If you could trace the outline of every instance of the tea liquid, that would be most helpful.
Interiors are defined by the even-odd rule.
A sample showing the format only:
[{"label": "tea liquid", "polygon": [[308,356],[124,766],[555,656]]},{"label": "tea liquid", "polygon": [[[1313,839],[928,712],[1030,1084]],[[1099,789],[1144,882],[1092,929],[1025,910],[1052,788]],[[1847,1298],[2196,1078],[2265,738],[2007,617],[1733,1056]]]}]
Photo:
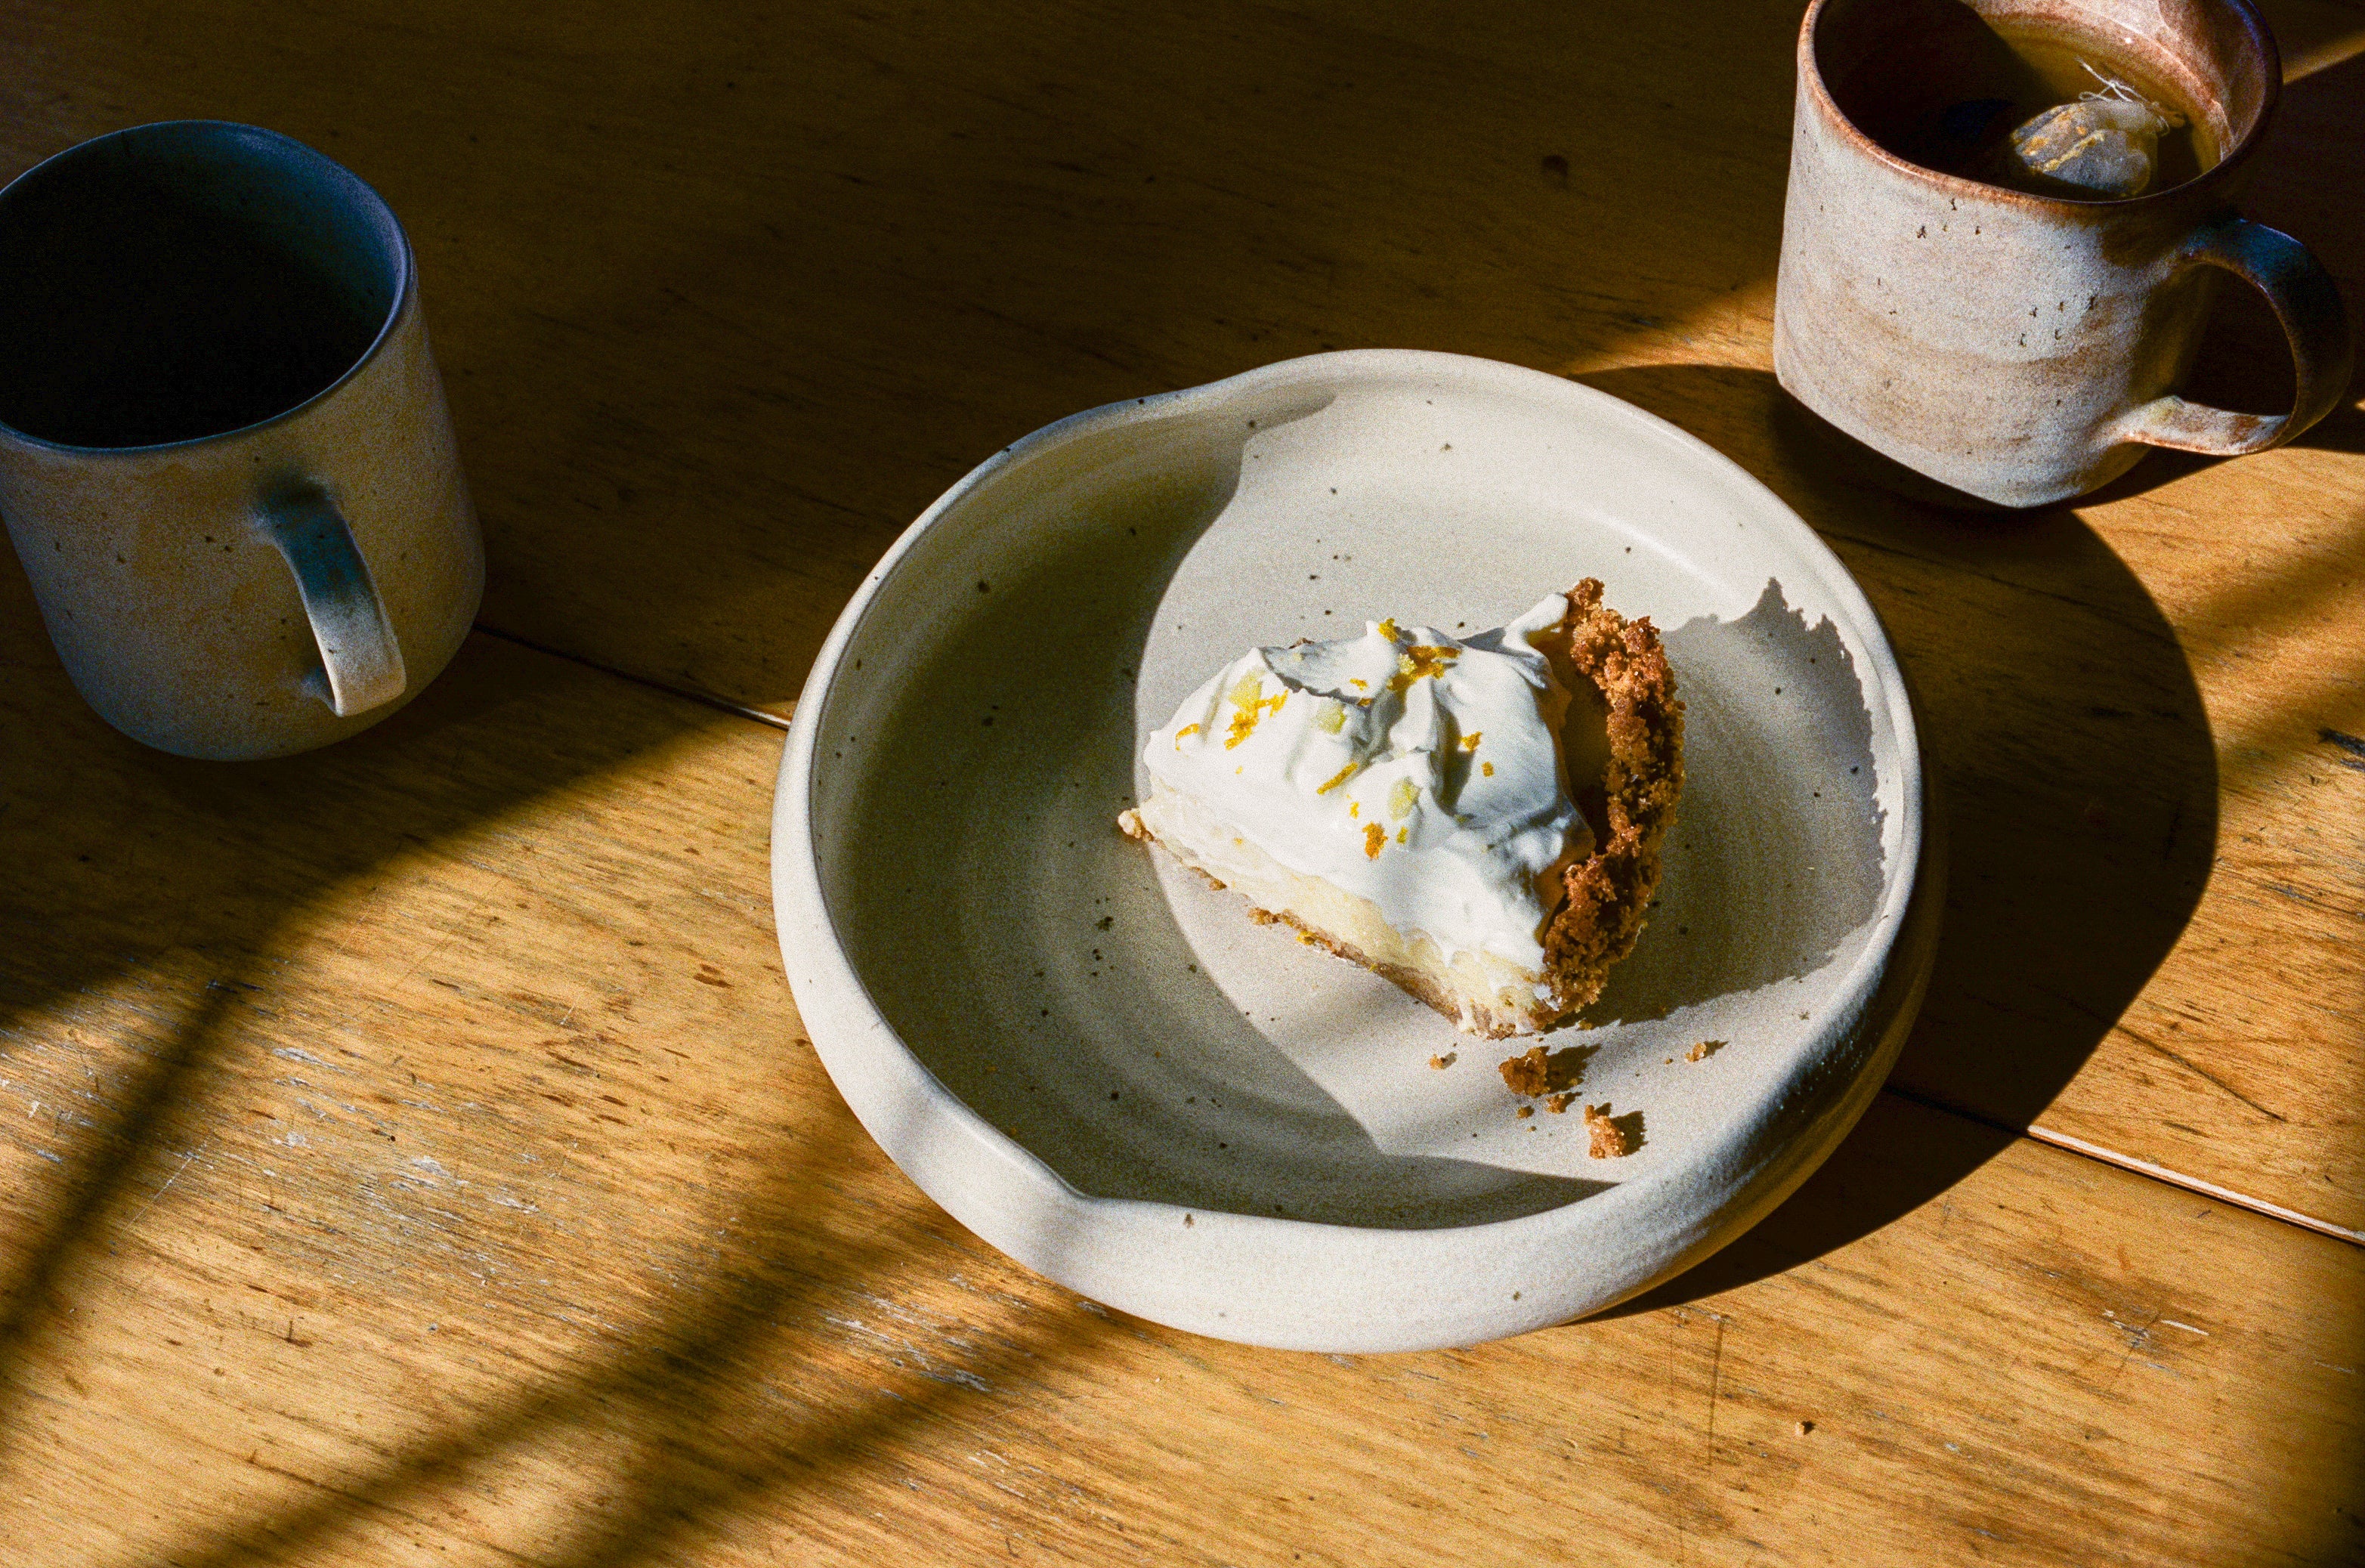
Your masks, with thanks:
[{"label": "tea liquid", "polygon": [[2046,178],[2026,168],[2012,152],[2011,132],[2045,111],[2103,91],[2111,79],[2181,121],[2158,136],[2153,177],[2137,196],[2165,190],[2194,177],[2218,162],[2220,151],[2211,119],[2161,73],[2087,35],[1984,21],[1963,7],[1954,12],[1962,23],[1934,30],[1951,36],[1922,38],[1910,58],[1870,60],[1841,95],[1853,119],[1891,152],[1939,172],[2040,194],[2079,199],[2109,199]]},{"label": "tea liquid", "polygon": [[391,304],[328,272],[241,216],[189,199],[162,181],[50,198],[17,215],[9,243],[0,249],[0,421],[46,442],[93,447],[129,447],[197,439],[241,428],[293,409],[337,381],[368,350]]}]

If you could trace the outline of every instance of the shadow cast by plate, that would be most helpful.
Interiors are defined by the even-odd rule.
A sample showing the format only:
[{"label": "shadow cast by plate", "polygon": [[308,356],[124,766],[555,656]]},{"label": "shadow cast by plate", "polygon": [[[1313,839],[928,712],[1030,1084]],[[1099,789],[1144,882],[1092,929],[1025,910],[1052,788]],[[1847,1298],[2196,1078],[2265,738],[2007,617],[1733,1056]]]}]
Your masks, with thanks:
[{"label": "shadow cast by plate", "polygon": [[[2175,945],[2196,907],[2214,857],[2217,826],[2217,753],[2193,673],[2160,608],[2104,540],[2070,508],[1972,516],[1900,498],[1849,465],[1762,370],[1671,364],[1581,377],[1706,438],[1774,489],[1834,546],[1878,610],[1914,690],[1929,773],[1931,833],[1945,835],[1951,862],[1943,936],[1924,1007],[1890,1080],[1894,1089],[2006,1131],[1948,1144],[1960,1157],[1917,1159],[1887,1181],[1844,1183],[1819,1177],[1788,1207],[1842,1190],[1846,1202],[1804,1228],[1819,1252],[1867,1234],[1944,1192],[2024,1128],[2069,1081]],[[1729,1287],[1754,1250],[1742,1246],[1649,1296],[1662,1305]],[[1766,1255],[1763,1273],[1802,1260]]]}]

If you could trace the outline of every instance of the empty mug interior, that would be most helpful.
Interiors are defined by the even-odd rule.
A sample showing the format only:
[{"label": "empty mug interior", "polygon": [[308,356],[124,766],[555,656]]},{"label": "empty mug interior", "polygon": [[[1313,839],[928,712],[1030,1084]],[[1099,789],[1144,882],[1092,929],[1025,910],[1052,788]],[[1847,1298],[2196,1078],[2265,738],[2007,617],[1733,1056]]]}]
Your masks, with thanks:
[{"label": "empty mug interior", "polygon": [[267,420],[310,401],[360,363],[391,319],[404,289],[406,248],[390,209],[353,174],[290,139],[252,127],[195,120],[140,127],[84,143],[39,165],[0,194],[0,422],[39,441],[81,448],[140,447],[210,437]]},{"label": "empty mug interior", "polygon": [[[2092,43],[2158,82],[2183,110],[2197,115],[2217,156],[2200,178],[2236,162],[2267,117],[2276,88],[2277,56],[2270,37],[2254,13],[2236,0],[2158,0],[2149,5],[2082,0],[1822,0],[1809,19],[1813,64],[1833,106],[1858,130],[1892,154],[1921,166],[1935,167],[1917,143],[1929,138],[1933,120],[1948,110],[1950,84],[1972,80],[1995,81],[2020,69],[2002,43],[2001,30]],[[2144,195],[2159,195],[2180,186],[2161,184]]]}]

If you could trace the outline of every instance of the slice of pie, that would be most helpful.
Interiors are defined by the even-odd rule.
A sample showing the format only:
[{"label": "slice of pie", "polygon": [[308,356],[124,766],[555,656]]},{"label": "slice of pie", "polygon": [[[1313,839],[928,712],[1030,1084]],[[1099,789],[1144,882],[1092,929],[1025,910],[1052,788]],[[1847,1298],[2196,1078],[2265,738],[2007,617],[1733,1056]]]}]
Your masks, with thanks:
[{"label": "slice of pie", "polygon": [[1329,951],[1380,973],[1473,1034],[1495,1037],[1542,1031],[1598,996],[1610,966],[1631,951],[1660,875],[1660,848],[1682,787],[1682,706],[1658,635],[1646,618],[1630,622],[1602,603],[1602,584],[1588,578],[1503,627],[1463,639],[1429,628],[1373,622],[1362,637],[1251,650],[1194,691],[1145,747],[1151,791],[1118,825],[1248,901],[1254,919],[1285,922]]}]

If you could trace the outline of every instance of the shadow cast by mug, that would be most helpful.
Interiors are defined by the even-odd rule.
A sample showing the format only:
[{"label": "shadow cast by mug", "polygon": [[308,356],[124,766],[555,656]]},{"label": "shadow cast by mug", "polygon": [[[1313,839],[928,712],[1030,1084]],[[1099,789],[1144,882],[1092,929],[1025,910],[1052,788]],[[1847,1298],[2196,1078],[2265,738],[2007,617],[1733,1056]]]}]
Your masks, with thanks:
[{"label": "shadow cast by mug", "polygon": [[[1697,365],[1621,369],[1580,378],[1698,433],[1772,487],[1838,551],[1878,610],[1913,689],[1930,780],[1931,833],[1945,834],[1951,863],[1943,933],[1926,1002],[1890,1081],[1893,1088],[2006,1132],[1955,1139],[1879,1181],[1817,1178],[1785,1207],[1816,1212],[1767,1223],[1789,1243],[1739,1248],[1653,1294],[1652,1305],[1728,1288],[1757,1260],[1768,1273],[1871,1232],[1944,1193],[2028,1125],[2076,1074],[2183,933],[2209,876],[2217,835],[2217,756],[2193,674],[2159,607],[2106,543],[2069,508],[1971,515],[1904,498],[1877,484],[1762,371]],[[1849,1170],[1851,1142],[1832,1163]]]}]

